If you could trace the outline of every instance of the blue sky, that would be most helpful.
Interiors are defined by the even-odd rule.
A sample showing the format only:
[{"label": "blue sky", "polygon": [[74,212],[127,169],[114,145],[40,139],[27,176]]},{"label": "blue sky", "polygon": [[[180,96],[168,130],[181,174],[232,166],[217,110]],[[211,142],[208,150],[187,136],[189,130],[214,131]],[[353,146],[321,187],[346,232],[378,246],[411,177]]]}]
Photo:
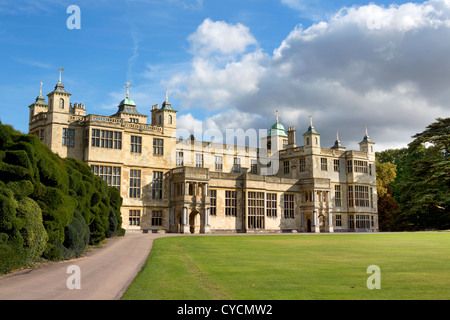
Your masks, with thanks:
[{"label": "blue sky", "polygon": [[[274,112],[279,109],[281,122],[286,126],[297,126],[298,140],[309,123],[308,115],[313,115],[315,125],[326,147],[332,146],[338,129],[342,144],[354,150],[364,134],[364,125],[368,125],[370,135],[381,149],[407,145],[413,134],[421,131],[437,117],[450,115],[445,90],[450,84],[448,58],[450,49],[448,43],[450,8],[442,1],[336,1],[314,0],[133,0],[128,1],[0,0],[0,40],[3,49],[0,53],[0,120],[26,133],[28,126],[28,107],[39,93],[39,82],[44,81],[44,96],[52,91],[58,80],[58,68],[65,68],[62,78],[66,88],[72,95],[71,101],[85,103],[88,113],[109,115],[115,113],[118,104],[125,95],[125,82],[131,81],[131,98],[135,100],[140,112],[148,114],[153,104],[163,103],[167,86],[172,104],[178,111],[179,125],[189,130],[201,122],[204,129],[249,128],[269,128],[275,119]],[[66,27],[67,6],[77,4],[81,11],[81,30],[71,30]]]}]

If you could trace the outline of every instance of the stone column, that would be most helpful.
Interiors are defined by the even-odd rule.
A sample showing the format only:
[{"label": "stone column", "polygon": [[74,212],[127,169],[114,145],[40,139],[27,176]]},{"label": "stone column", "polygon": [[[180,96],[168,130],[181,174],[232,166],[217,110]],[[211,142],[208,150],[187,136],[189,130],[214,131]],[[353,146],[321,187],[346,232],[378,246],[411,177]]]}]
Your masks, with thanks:
[{"label": "stone column", "polygon": [[334,231],[332,219],[332,214],[331,210],[328,210],[328,218],[327,231],[331,233],[335,232]]},{"label": "stone column", "polygon": [[210,212],[210,208],[205,208],[204,210],[205,214],[204,221],[205,226],[204,227],[204,233],[210,233],[210,227],[209,220]]},{"label": "stone column", "polygon": [[312,232],[316,233],[320,233],[320,228],[318,218],[318,212],[319,211],[315,210],[313,212],[313,225]]},{"label": "stone column", "polygon": [[190,227],[188,223],[188,208],[184,207],[182,213],[182,218],[181,233],[190,233]]}]

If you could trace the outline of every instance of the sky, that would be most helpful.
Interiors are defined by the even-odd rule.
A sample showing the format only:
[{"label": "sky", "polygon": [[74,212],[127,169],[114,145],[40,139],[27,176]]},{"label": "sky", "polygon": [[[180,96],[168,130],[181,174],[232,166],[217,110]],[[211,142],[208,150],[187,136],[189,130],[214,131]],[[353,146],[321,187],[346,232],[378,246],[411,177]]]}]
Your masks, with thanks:
[{"label": "sky", "polygon": [[[407,146],[414,134],[421,132],[438,117],[449,117],[450,110],[450,0],[410,1],[242,0],[98,0],[94,1],[80,0],[0,0],[0,121],[24,132],[28,131],[28,107],[38,95],[42,80],[44,97],[53,90],[58,81],[59,69],[63,68],[62,81],[71,96],[71,101],[85,104],[88,114],[113,115],[126,94],[125,83],[131,82],[130,97],[135,101],[139,112],[150,115],[151,106],[164,102],[167,89],[172,107],[177,110],[177,126],[195,134],[198,139],[209,140],[208,132],[229,130],[268,129],[275,123],[275,111],[279,112],[279,121],[287,128],[295,125],[298,145],[302,145],[302,135],[308,128],[311,115],[316,130],[320,133],[322,147],[332,147],[338,131],[341,143],[349,150],[356,150],[365,133],[365,126],[378,151]],[[79,29],[67,28],[75,12],[66,10],[71,4],[79,7]]]}]

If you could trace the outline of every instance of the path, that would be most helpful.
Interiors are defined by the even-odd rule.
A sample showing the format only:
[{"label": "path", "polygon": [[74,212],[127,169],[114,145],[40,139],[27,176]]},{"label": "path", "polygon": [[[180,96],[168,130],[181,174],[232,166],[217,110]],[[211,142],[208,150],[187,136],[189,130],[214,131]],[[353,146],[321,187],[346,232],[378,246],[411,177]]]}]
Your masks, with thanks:
[{"label": "path", "polygon": [[[20,300],[108,300],[119,299],[139,271],[146,259],[151,249],[154,239],[163,236],[170,236],[157,234],[131,233],[123,237],[109,239],[102,248],[92,249],[82,258],[55,263],[50,263],[38,268],[20,271],[0,277],[0,301],[9,299]],[[79,266],[81,289],[68,289],[67,282],[68,278],[75,274],[67,273],[68,267],[72,265]]]}]

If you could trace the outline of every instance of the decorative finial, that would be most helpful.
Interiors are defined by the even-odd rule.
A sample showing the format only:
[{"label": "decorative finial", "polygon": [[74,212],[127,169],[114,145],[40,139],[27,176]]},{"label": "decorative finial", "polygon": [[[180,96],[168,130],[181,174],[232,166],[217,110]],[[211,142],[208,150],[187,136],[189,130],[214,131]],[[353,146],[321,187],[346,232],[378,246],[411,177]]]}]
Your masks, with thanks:
[{"label": "decorative finial", "polygon": [[313,127],[312,118],[311,114],[309,117],[310,119],[310,126]]},{"label": "decorative finial", "polygon": [[130,82],[126,82],[126,86],[124,87],[128,90],[127,91],[126,97],[128,100],[129,96]]},{"label": "decorative finial", "polygon": [[41,80],[40,85],[40,96],[42,96],[42,87],[43,83]]},{"label": "decorative finial", "polygon": [[365,134],[368,138],[368,132],[367,125],[365,125]]},{"label": "decorative finial", "polygon": [[278,111],[277,109],[275,114],[276,118],[276,123],[280,122],[279,121],[278,117],[279,115]]},{"label": "decorative finial", "polygon": [[337,137],[336,135],[337,139],[335,140],[339,141],[338,129],[337,131]]},{"label": "decorative finial", "polygon": [[168,89],[166,86],[166,96],[165,101],[168,102]]},{"label": "decorative finial", "polygon": [[59,70],[59,83],[61,83],[61,75],[62,71],[64,71],[63,67],[62,69],[61,67]]}]

